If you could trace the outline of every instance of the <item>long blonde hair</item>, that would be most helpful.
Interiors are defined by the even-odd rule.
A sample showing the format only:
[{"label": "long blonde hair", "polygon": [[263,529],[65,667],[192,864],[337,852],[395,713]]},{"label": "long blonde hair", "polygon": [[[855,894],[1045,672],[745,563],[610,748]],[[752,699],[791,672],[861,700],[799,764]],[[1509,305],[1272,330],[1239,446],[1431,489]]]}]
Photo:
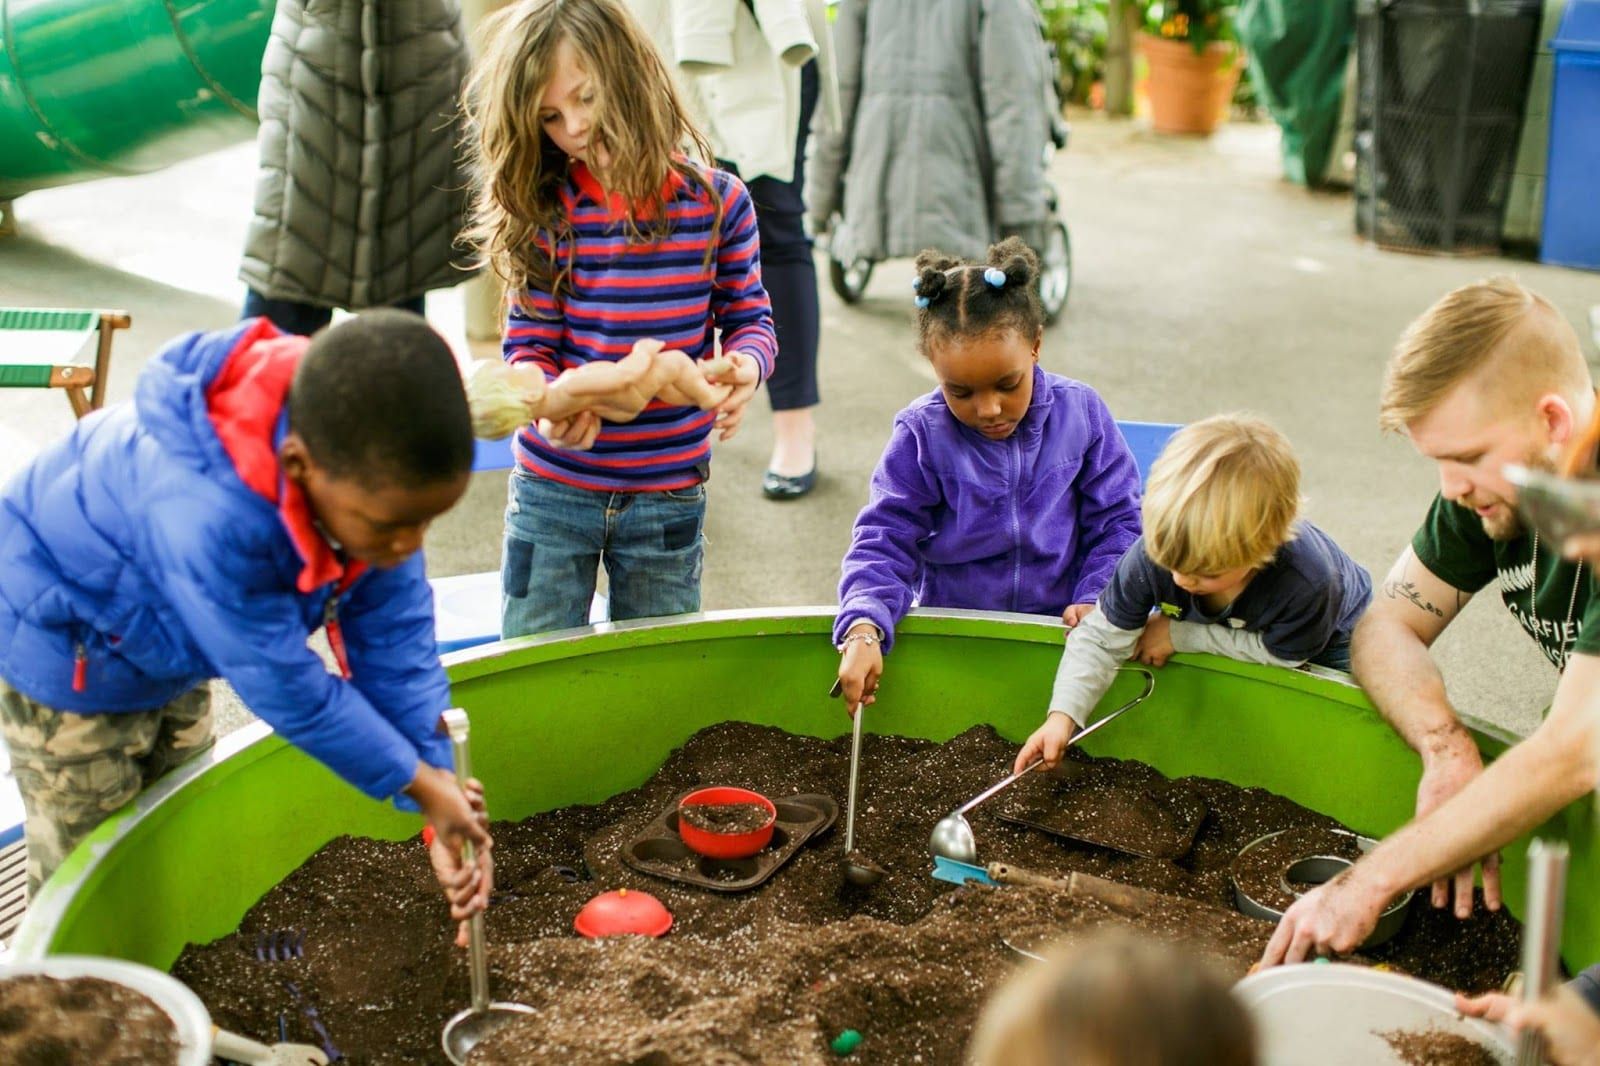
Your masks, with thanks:
[{"label": "long blonde hair", "polygon": [[[479,32],[481,48],[462,95],[468,120],[466,139],[475,179],[473,214],[463,238],[505,283],[519,303],[530,287],[559,298],[570,283],[571,253],[561,262],[559,248],[571,248],[572,226],[562,207],[561,193],[568,177],[568,158],[545,134],[539,120],[540,100],[552,77],[558,46],[568,41],[597,88],[590,138],[608,151],[611,164],[595,177],[627,203],[625,229],[630,242],[659,241],[671,231],[663,207],[669,178],[674,174],[702,190],[711,202],[719,226],[724,208],[711,182],[681,154],[689,148],[705,163],[713,159],[708,141],[690,119],[671,76],[644,30],[618,0],[523,0],[487,18]],[[716,253],[708,247],[703,269]]]}]

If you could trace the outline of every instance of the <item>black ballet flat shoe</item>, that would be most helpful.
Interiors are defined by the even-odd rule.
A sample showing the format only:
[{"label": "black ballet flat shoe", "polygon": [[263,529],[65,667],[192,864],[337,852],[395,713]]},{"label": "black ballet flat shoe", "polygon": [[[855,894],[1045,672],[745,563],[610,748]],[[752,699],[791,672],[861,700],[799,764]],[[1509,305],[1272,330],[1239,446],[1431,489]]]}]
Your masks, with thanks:
[{"label": "black ballet flat shoe", "polygon": [[769,470],[765,474],[762,485],[762,492],[765,497],[775,500],[790,500],[800,498],[810,493],[815,486],[817,478],[817,468],[814,461],[812,469],[803,475],[795,476],[782,475]]}]

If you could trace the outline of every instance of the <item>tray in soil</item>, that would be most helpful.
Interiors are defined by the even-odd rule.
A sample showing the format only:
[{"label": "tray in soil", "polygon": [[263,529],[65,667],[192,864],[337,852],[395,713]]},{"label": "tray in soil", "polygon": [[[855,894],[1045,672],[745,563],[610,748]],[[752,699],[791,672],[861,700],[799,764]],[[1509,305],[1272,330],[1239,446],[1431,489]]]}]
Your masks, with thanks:
[{"label": "tray in soil", "polygon": [[678,833],[678,809],[685,792],[621,850],[621,861],[639,872],[719,892],[743,892],[763,884],[809,840],[830,828],[838,816],[838,804],[829,796],[818,793],[796,794],[773,801],[777,814],[771,843],[756,855],[741,859],[716,859],[698,855],[684,844]]},{"label": "tray in soil", "polygon": [[1007,803],[996,813],[1000,819],[1070,840],[1147,858],[1176,859],[1189,853],[1209,810],[1206,801],[1197,791],[1153,773],[1150,780],[1129,782],[1128,773],[1111,763],[1084,758],[1064,760],[1056,774],[1036,773],[1019,781]]}]

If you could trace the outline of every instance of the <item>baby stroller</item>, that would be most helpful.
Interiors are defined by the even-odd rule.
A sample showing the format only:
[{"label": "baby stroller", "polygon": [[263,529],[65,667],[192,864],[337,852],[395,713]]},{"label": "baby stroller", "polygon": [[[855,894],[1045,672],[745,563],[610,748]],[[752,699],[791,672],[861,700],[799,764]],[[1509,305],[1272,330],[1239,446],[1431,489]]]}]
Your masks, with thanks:
[{"label": "baby stroller", "polygon": [[[1047,218],[1040,247],[1034,249],[1040,256],[1039,294],[1047,323],[1055,323],[1066,307],[1072,280],[1072,259],[1070,233],[1060,213],[1060,194],[1054,184],[1046,181]],[[846,304],[856,304],[861,300],[876,264],[873,259],[858,257],[844,263],[834,256],[830,245],[828,271],[831,287]],[[1044,41],[1052,74],[1044,103],[1050,117],[1050,135],[1043,158],[1046,170],[1055,152],[1066,147],[1071,129],[1062,115],[1055,87],[1059,82],[1059,65],[1054,42]]]},{"label": "baby stroller", "polygon": [[[1059,213],[1059,193],[1053,183],[1047,183],[1048,220],[1046,224],[1044,247],[1036,250],[1040,255],[1039,294],[1047,325],[1056,322],[1067,304],[1072,278],[1072,255],[1069,229]],[[847,264],[834,259],[830,252],[828,270],[831,287],[846,304],[855,304],[861,300],[876,264],[874,260],[859,257]],[[1063,121],[1059,143],[1051,148],[1065,147],[1066,131]]]}]

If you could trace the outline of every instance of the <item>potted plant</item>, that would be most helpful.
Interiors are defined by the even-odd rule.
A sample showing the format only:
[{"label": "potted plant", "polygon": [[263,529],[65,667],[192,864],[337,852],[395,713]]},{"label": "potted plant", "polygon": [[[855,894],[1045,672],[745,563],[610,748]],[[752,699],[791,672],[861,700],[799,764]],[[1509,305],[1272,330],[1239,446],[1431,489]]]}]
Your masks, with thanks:
[{"label": "potted plant", "polygon": [[1151,0],[1145,4],[1144,30],[1138,46],[1148,68],[1147,87],[1154,127],[1158,132],[1211,134],[1227,117],[1244,61],[1234,35],[1235,0]]}]

